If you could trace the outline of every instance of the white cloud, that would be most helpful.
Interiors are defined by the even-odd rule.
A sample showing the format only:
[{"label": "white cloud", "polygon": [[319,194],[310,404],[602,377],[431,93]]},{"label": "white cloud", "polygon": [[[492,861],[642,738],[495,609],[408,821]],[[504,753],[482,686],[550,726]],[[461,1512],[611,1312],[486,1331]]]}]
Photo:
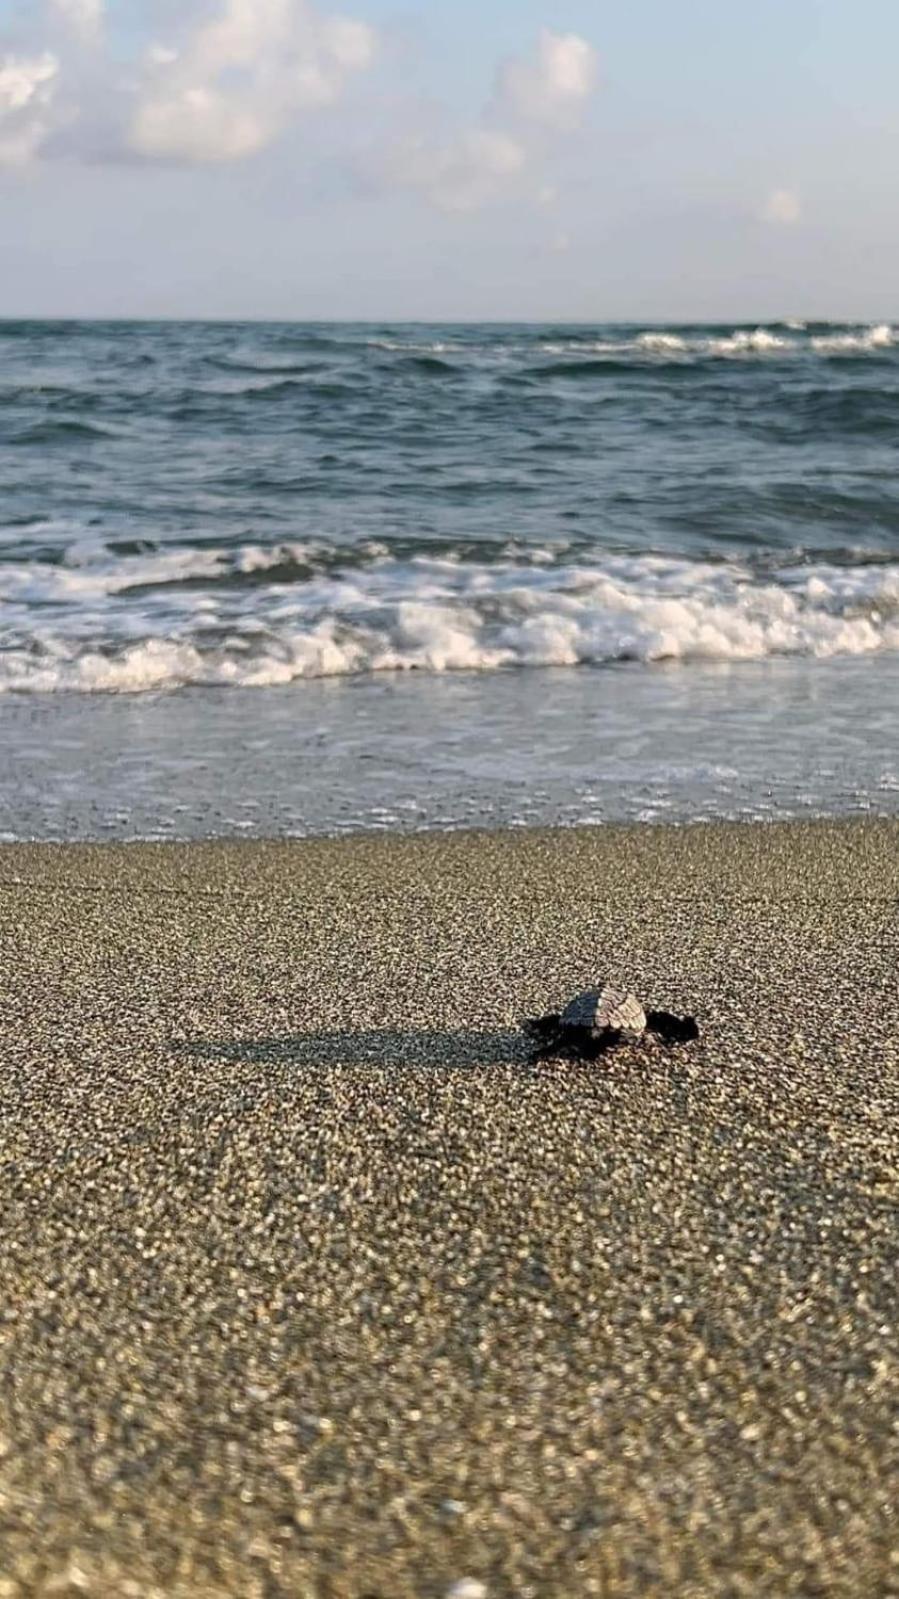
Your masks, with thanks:
[{"label": "white cloud", "polygon": [[261,110],[237,105],[234,99],[207,87],[186,83],[171,90],[149,95],[137,110],[128,140],[136,151],[145,156],[188,162],[199,162],[234,159],[255,153],[269,142],[276,130]]},{"label": "white cloud", "polygon": [[459,133],[455,138],[444,142],[414,135],[394,146],[388,160],[388,176],[398,185],[418,191],[440,209],[451,212],[473,211],[488,203],[512,179],[520,173],[526,164],[526,151],[505,132],[476,127]]},{"label": "white cloud", "polygon": [[179,50],[159,44],[148,53],[145,75],[129,134],[130,146],[144,157],[187,162],[227,161],[254,154],[275,139],[299,112],[329,105],[338,98],[348,77],[370,66],[375,54],[376,36],[366,24],[346,18],[323,16],[304,0],[224,0],[218,15],[191,31]]},{"label": "white cloud", "polygon": [[0,165],[24,165],[36,155],[51,129],[51,109],[57,86],[59,62],[53,54],[47,52],[36,56],[0,55]]},{"label": "white cloud", "polygon": [[[576,126],[596,83],[596,56],[592,46],[576,35],[559,35],[543,30],[534,58],[511,58],[497,71],[493,92],[478,122],[442,139],[415,132],[393,143],[382,163],[382,174],[388,181],[417,191],[440,209],[450,211],[476,210],[516,188],[531,165],[542,163],[550,153],[553,141]],[[529,186],[530,197],[539,206],[553,205],[557,197],[554,185],[542,182]]]},{"label": "white cloud", "polygon": [[182,0],[173,37],[157,40],[135,61],[109,50],[104,34],[105,0],[45,0],[33,9],[38,50],[0,56],[0,163],[23,165],[37,158],[120,159],[125,154],[180,163],[226,162],[254,154],[281,135],[299,114],[335,103],[350,78],[373,63],[377,43],[374,31],[362,21],[318,11],[312,0]]},{"label": "white cloud", "polygon": [[[373,65],[380,39],[365,22],[319,10],[315,0],[167,0],[166,6],[133,0],[143,22],[163,11],[170,17],[170,32],[145,40],[138,60],[121,50],[127,35],[113,30],[116,11],[102,0],[34,0],[36,48],[0,57],[0,163],[25,164],[37,158],[99,161],[129,157],[180,164],[228,163],[256,155],[283,134],[301,114],[337,103],[352,79]],[[532,53],[508,59],[498,69],[481,115],[453,130],[417,116],[410,131],[371,156],[381,182],[414,191],[445,211],[468,212],[518,192],[536,206],[553,205],[556,192],[544,169],[558,139],[575,128],[597,81],[593,47],[576,35],[542,31]]]},{"label": "white cloud", "polygon": [[802,210],[800,198],[796,192],[789,189],[781,188],[770,192],[762,210],[762,220],[773,224],[788,225],[797,223],[801,218]]},{"label": "white cloud", "polygon": [[60,19],[62,23],[84,42],[91,43],[98,39],[102,30],[104,15],[104,0],[50,0],[52,12]]},{"label": "white cloud", "polygon": [[576,126],[596,85],[597,77],[597,59],[595,50],[585,39],[573,34],[560,35],[545,29],[541,32],[535,60],[511,58],[497,73],[496,104],[500,115],[542,124],[565,131]]}]

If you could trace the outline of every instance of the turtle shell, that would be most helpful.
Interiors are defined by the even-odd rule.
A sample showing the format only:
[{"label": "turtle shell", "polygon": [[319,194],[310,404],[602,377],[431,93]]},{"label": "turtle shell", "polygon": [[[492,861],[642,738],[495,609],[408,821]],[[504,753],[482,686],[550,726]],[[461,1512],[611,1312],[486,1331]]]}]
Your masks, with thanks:
[{"label": "turtle shell", "polygon": [[586,1028],[596,1034],[610,1030],[638,1038],[645,1030],[647,1023],[646,1015],[640,1003],[634,995],[607,985],[602,988],[590,989],[575,996],[563,1010],[560,1020],[563,1027]]}]

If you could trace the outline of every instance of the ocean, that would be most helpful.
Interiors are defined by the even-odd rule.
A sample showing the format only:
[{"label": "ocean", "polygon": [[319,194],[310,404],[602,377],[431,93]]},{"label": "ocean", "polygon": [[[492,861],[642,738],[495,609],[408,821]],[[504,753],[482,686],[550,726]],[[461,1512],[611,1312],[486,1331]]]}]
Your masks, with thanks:
[{"label": "ocean", "polygon": [[669,327],[0,322],[0,838],[254,837],[497,825],[899,813],[899,327],[826,323]]}]

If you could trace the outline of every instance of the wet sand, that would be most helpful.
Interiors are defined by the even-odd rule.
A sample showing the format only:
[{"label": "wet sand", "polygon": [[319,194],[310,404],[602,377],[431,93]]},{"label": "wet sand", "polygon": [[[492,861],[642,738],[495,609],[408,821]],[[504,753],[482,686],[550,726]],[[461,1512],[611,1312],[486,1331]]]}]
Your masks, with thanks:
[{"label": "wet sand", "polygon": [[[338,1599],[678,1596],[899,1595],[895,1534],[897,1169],[899,1090],[899,824],[865,824],[475,835],[283,845],[0,848],[0,1599],[43,1594]],[[702,1041],[680,1050],[633,1046],[598,1066],[530,1065],[517,1022],[607,973],[626,978],[650,1004],[698,1014]]]}]

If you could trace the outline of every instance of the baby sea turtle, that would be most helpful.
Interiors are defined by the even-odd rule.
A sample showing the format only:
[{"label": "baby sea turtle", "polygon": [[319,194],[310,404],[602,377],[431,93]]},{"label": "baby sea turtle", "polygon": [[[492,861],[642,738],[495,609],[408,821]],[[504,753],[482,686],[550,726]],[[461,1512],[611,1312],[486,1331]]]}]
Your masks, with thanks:
[{"label": "baby sea turtle", "polygon": [[608,985],[590,989],[576,995],[562,1011],[526,1021],[523,1029],[537,1046],[531,1059],[537,1060],[558,1057],[593,1060],[614,1046],[638,1041],[648,1031],[669,1044],[687,1042],[698,1038],[699,1030],[694,1017],[680,1017],[664,1011],[646,1010],[632,993]]}]

